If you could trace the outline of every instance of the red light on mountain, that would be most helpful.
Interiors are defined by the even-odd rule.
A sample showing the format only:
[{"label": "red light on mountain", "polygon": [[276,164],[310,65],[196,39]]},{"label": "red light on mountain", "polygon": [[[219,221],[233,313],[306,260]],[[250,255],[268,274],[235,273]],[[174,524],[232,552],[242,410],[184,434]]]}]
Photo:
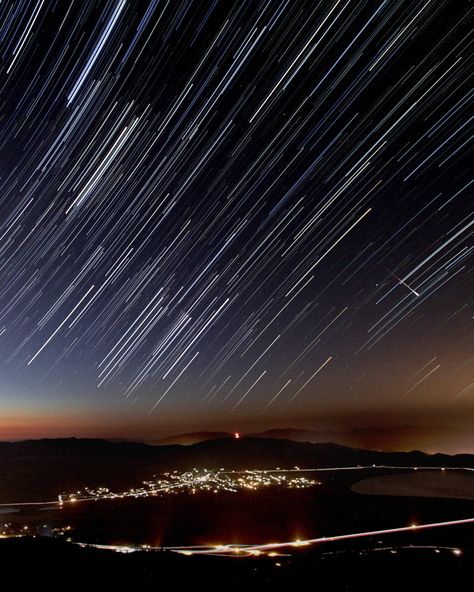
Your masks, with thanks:
[{"label": "red light on mountain", "polygon": [[237,439],[241,438],[240,437],[240,433],[236,432],[234,434],[234,438]]}]

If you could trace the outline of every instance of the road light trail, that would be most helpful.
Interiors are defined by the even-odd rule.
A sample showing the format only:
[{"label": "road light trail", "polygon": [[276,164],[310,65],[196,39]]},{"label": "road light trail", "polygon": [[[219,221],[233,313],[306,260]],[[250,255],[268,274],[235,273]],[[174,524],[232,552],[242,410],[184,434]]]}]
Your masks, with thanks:
[{"label": "road light trail", "polygon": [[314,544],[331,542],[383,535],[424,530],[435,528],[469,524],[474,524],[474,518],[466,518],[457,520],[419,524],[414,524],[407,526],[388,529],[383,529],[323,537],[294,541],[254,545],[222,545],[214,547],[163,547],[163,549],[180,553],[191,554],[203,554],[208,555],[223,554],[224,551],[233,554],[241,552],[247,553],[268,551],[293,547],[305,546]]},{"label": "road light trail", "polygon": [[301,540],[256,545],[248,544],[225,544],[209,546],[202,545],[180,546],[152,546],[146,545],[141,548],[139,547],[99,544],[92,544],[80,542],[74,542],[77,546],[109,550],[124,553],[136,552],[142,549],[168,551],[186,555],[238,556],[242,557],[256,555],[264,552],[327,543],[376,536],[418,531],[444,527],[474,524],[474,517],[448,521],[419,524],[413,524],[409,526],[360,532]]}]

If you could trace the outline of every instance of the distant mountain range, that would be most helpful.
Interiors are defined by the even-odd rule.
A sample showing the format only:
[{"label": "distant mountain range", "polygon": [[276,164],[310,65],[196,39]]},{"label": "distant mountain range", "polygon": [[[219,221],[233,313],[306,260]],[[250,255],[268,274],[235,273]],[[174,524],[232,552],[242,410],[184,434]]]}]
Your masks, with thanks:
[{"label": "distant mountain range", "polygon": [[176,445],[174,444],[183,445],[192,445],[203,441],[227,438],[234,437],[234,434],[229,432],[217,431],[202,431],[200,432],[184,433],[163,438],[153,442],[149,442],[149,444],[156,445]]},{"label": "distant mountain range", "polygon": [[[474,453],[474,440],[472,436],[472,430],[466,429],[435,426],[412,426],[407,425],[379,428],[358,428],[343,432],[297,429],[290,427],[245,434],[240,437],[283,439],[298,442],[327,443],[333,443],[356,448],[381,451],[409,451],[415,449],[433,453],[433,441],[439,448],[435,451],[452,454],[462,450],[468,453]],[[203,441],[235,436],[234,434],[220,431],[213,432],[203,431],[176,435],[150,442],[155,445],[168,445],[173,444],[192,445]]]},{"label": "distant mountain range", "polygon": [[155,474],[175,470],[181,471],[196,468],[256,469],[301,467],[306,468],[381,464],[403,466],[455,466],[474,467],[474,455],[428,455],[421,452],[379,452],[346,447],[336,444],[297,442],[276,438],[254,437],[209,439],[189,446],[177,445],[154,446],[140,443],[117,442],[95,439],[52,439],[34,440],[12,443],[0,443],[0,503],[54,500],[61,491],[71,492],[86,487],[106,486],[116,491],[121,491],[138,485]]}]

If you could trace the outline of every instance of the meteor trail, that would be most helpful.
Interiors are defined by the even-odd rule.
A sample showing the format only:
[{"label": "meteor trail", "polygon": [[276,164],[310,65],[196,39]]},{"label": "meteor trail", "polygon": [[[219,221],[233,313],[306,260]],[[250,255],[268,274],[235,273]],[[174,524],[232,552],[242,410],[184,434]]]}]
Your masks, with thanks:
[{"label": "meteor trail", "polygon": [[420,295],[418,292],[413,289],[404,281],[394,274],[395,273],[390,272],[392,276],[396,278],[399,283],[403,285],[411,291],[415,296],[419,297]]}]

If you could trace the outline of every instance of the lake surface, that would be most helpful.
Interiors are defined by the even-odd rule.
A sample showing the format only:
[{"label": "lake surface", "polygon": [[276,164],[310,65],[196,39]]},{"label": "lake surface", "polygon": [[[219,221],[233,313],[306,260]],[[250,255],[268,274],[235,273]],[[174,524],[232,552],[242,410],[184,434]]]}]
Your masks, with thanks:
[{"label": "lake surface", "polygon": [[393,475],[387,475],[368,478],[354,484],[351,488],[353,492],[370,495],[408,496],[474,500],[474,473],[451,471],[413,471],[408,473]]}]

